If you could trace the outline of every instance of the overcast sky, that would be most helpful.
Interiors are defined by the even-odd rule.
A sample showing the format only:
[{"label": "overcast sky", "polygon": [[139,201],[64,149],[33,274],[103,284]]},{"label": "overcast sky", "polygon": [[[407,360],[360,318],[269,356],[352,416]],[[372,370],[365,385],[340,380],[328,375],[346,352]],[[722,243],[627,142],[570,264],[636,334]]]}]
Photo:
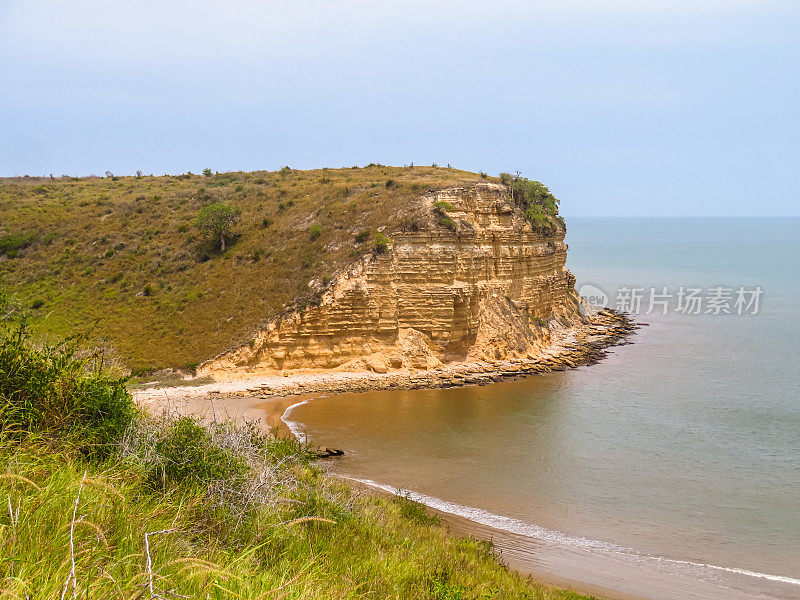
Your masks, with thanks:
[{"label": "overcast sky", "polygon": [[266,169],[383,164],[437,164],[492,173],[517,170],[548,185],[561,200],[565,215],[800,215],[800,2],[796,0],[704,0],[416,1],[218,1],[0,0],[0,175],[42,174],[165,173]]}]

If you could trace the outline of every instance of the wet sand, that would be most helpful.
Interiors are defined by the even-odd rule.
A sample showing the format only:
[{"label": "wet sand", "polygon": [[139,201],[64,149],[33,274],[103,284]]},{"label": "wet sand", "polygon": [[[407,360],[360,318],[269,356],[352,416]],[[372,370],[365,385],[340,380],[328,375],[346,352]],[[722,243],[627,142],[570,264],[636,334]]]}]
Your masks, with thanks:
[{"label": "wet sand", "polygon": [[256,423],[266,432],[277,428],[280,435],[293,436],[292,432],[281,418],[288,408],[299,401],[297,397],[277,397],[266,400],[253,396],[228,396],[210,397],[188,394],[184,396],[173,394],[165,394],[137,398],[137,403],[155,414],[165,411],[194,416],[206,421],[216,420],[239,422],[249,421]]}]

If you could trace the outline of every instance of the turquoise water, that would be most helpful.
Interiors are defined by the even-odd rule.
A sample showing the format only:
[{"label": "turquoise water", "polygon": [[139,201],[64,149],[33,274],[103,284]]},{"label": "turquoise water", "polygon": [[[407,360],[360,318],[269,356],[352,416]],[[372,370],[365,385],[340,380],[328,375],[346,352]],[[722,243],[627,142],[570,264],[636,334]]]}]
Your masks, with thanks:
[{"label": "turquoise water", "polygon": [[[650,325],[637,332],[632,345],[618,347],[600,365],[485,387],[357,394],[315,399],[291,411],[291,419],[302,424],[312,442],[345,448],[347,455],[336,468],[346,474],[409,489],[462,507],[473,507],[526,524],[554,533],[554,540],[589,547],[595,543],[637,554],[777,576],[754,579],[753,590],[764,581],[764,597],[800,597],[800,587],[790,581],[800,578],[800,246],[800,219],[572,219],[569,223],[568,267],[575,273],[579,290],[586,283],[606,292],[613,306],[618,288],[669,288],[762,288],[758,314],[641,314],[637,319]],[[782,577],[789,583],[777,592],[768,586]]]}]

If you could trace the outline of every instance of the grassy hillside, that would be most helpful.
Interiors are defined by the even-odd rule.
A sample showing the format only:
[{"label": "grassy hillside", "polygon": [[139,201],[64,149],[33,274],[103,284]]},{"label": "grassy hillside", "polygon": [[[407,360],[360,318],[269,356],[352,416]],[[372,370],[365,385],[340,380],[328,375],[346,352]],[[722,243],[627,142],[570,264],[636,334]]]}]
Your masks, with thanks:
[{"label": "grassy hillside", "polygon": [[295,441],[260,435],[256,429],[215,422],[205,427],[187,417],[140,415],[121,381],[106,376],[93,356],[80,355],[72,343],[44,349],[32,344],[23,327],[5,327],[0,318],[0,495],[8,508],[0,512],[0,597],[33,599],[72,598],[138,599],[143,598],[286,599],[327,600],[336,598],[458,600],[492,599],[587,600],[584,596],[528,582],[497,562],[488,543],[449,537],[441,524],[418,504],[403,498],[386,499],[356,491],[324,474],[313,462],[311,453]]},{"label": "grassy hillside", "polygon": [[[256,326],[298,298],[308,297],[355,257],[373,250],[379,230],[415,226],[412,201],[428,189],[488,179],[481,175],[447,168],[370,166],[365,168],[214,174],[198,175],[86,178],[0,178],[0,277],[15,293],[19,304],[29,312],[33,331],[55,336],[90,330],[97,341],[105,338],[119,362],[136,371],[173,367],[189,368],[233,345],[246,343]],[[241,219],[223,254],[218,251],[219,239],[204,236],[194,223],[199,211],[218,201],[241,209]]]}]

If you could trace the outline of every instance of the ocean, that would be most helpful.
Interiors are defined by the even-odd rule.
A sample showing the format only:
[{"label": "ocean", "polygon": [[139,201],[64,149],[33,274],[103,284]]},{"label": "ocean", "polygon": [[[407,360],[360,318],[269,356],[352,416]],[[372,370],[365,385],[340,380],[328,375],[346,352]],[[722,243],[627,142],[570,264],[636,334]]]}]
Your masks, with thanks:
[{"label": "ocean", "polygon": [[648,324],[598,365],[493,385],[443,390],[387,391],[314,398],[287,411],[283,418],[317,445],[342,447],[347,454],[332,467],[338,474],[389,488],[411,490],[418,499],[465,519],[464,532],[480,534],[479,527],[492,528],[492,538],[512,565],[552,581],[589,591],[625,594],[639,598],[800,598],[800,223],[800,219],[658,219],[587,218],[568,220],[568,267],[576,275],[579,292],[617,308],[639,310],[635,320]]}]

